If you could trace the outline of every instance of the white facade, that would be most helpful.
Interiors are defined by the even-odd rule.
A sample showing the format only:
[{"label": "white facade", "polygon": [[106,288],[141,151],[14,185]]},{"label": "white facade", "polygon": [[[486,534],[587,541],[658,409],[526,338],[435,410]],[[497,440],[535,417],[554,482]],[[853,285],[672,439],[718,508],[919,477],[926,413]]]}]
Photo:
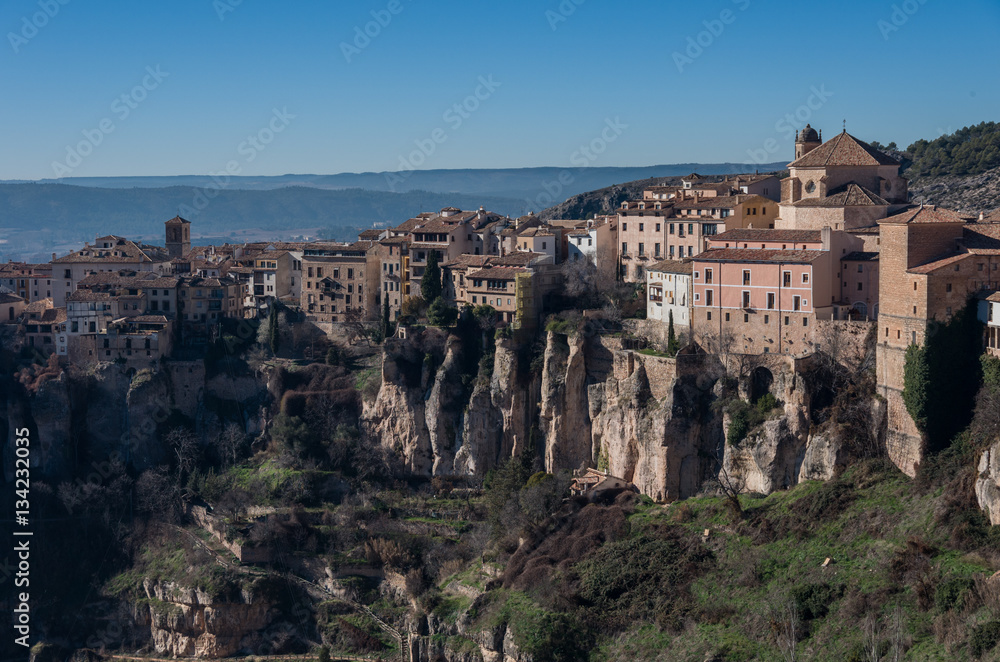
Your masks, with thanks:
[{"label": "white facade", "polygon": [[676,269],[655,265],[646,270],[647,312],[647,319],[654,320],[667,324],[672,311],[674,324],[678,331],[690,328],[691,318],[691,302],[692,282],[689,264],[685,274],[683,266]]}]

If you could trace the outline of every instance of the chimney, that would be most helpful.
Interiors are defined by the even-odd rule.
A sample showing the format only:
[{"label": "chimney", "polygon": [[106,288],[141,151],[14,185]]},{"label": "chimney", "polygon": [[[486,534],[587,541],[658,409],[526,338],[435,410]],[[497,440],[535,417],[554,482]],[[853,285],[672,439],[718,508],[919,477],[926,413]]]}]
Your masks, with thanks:
[{"label": "chimney", "polygon": [[832,230],[830,226],[824,226],[821,231],[822,251],[830,251],[832,242]]},{"label": "chimney", "polygon": [[53,252],[51,255],[52,257],[51,256],[52,261],[55,261],[57,258],[56,253]]},{"label": "chimney", "polygon": [[984,212],[980,212],[978,220],[980,221],[984,221],[985,219],[985,214]]}]

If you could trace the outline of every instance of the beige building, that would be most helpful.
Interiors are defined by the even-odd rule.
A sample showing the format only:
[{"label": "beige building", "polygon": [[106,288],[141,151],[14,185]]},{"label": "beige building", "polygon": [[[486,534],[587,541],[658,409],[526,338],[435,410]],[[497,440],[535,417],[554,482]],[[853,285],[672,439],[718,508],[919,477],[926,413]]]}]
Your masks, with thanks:
[{"label": "beige building", "polygon": [[52,296],[55,307],[65,306],[69,295],[76,290],[79,282],[91,274],[129,270],[167,275],[173,272],[171,258],[164,248],[139,243],[120,237],[110,235],[103,237],[98,237],[93,246],[88,244],[82,249],[60,258],[52,257]]},{"label": "beige building", "polygon": [[375,319],[381,314],[381,243],[372,241],[360,241],[353,244],[338,244],[320,243],[308,245],[303,252],[302,264],[303,274],[303,286],[301,294],[301,308],[310,320],[322,322],[343,322],[354,318]]},{"label": "beige building", "polygon": [[0,266],[0,292],[5,290],[23,299],[29,303],[52,297],[52,264],[31,264],[20,262],[9,262]]}]

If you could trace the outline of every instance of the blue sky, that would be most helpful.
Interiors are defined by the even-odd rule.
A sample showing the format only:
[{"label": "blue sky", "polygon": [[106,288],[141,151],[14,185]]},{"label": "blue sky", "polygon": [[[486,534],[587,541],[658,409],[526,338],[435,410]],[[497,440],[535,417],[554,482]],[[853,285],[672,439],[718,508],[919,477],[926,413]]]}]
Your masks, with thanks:
[{"label": "blue sky", "polygon": [[[203,174],[232,168],[245,176],[397,170],[403,162],[424,168],[559,166],[580,165],[580,146],[597,145],[600,153],[587,153],[584,161],[593,166],[630,166],[685,162],[784,160],[792,153],[789,127],[804,118],[832,137],[846,117],[848,130],[863,139],[904,144],[997,117],[1000,5],[996,0],[877,0],[812,3],[754,0],[682,2],[575,0],[438,1],[398,0],[266,2],[262,0],[183,0],[163,1],[5,0],[0,7],[0,83],[6,94],[0,106],[0,179],[37,179],[50,177]],[[376,36],[355,40],[366,29]]]}]

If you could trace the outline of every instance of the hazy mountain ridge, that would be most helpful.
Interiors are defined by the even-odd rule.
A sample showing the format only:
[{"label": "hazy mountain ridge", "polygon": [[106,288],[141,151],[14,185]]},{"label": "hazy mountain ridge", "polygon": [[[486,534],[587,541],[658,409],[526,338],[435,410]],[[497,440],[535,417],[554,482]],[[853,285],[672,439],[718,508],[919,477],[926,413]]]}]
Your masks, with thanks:
[{"label": "hazy mountain ridge", "polygon": [[222,185],[229,190],[271,190],[297,186],[330,190],[359,189],[390,192],[427,191],[447,193],[453,192],[530,199],[544,192],[546,183],[565,179],[568,172],[572,181],[564,186],[563,194],[569,195],[603,187],[613,183],[655,177],[686,175],[694,170],[710,174],[744,172],[750,166],[733,163],[682,163],[649,166],[568,168],[557,167],[464,169],[447,169],[385,172],[345,173],[329,175],[303,174],[289,174],[278,176],[241,176],[228,178],[222,183],[208,175],[188,175],[156,177],[80,177],[44,180],[37,183],[68,185],[95,188],[161,188],[181,186],[212,187]]}]

